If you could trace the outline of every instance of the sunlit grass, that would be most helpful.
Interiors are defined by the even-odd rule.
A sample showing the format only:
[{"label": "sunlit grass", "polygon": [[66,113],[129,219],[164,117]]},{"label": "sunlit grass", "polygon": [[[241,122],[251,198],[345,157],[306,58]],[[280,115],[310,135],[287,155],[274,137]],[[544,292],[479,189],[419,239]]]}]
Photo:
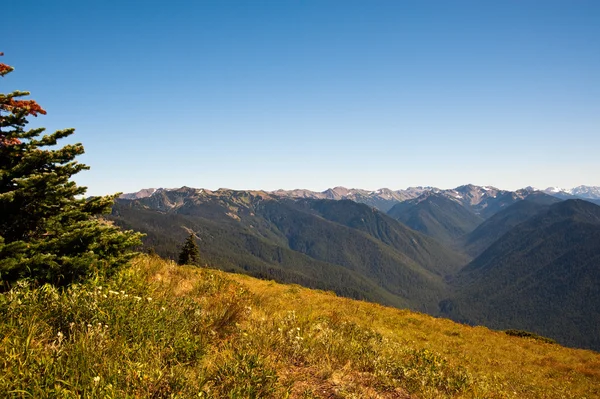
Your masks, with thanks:
[{"label": "sunlit grass", "polygon": [[600,396],[600,355],[590,351],[569,349],[528,337],[513,336],[479,327],[474,328],[416,313],[338,297],[332,294],[213,270],[182,267],[145,255],[132,262],[132,266],[110,281],[98,280],[60,292],[49,286],[34,289],[24,284],[0,296],[0,365],[0,391],[13,398],[91,398],[95,397],[120,398],[403,398],[414,396],[421,398],[592,398]]}]

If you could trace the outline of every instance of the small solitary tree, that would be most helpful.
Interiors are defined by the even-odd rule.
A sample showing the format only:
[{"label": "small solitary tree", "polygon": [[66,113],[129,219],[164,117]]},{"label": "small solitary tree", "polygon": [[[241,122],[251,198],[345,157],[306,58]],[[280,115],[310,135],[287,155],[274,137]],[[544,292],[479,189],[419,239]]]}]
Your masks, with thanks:
[{"label": "small solitary tree", "polygon": [[[26,92],[15,91],[8,94],[0,94],[0,280],[6,287],[19,278],[29,278],[41,283],[49,282],[58,285],[64,285],[84,278],[97,269],[109,273],[134,256],[127,249],[140,243],[141,234],[120,230],[98,216],[109,212],[117,195],[99,197],[83,198],[87,188],[78,186],[70,178],[88,167],[75,161],[75,157],[84,153],[84,147],[79,143],[56,148],[57,141],[74,133],[74,129],[65,129],[40,137],[45,129],[39,128],[27,130],[28,117],[46,114],[45,110],[33,100],[19,99],[30,94]],[[13,71],[12,67],[0,63],[0,78]]]},{"label": "small solitary tree", "polygon": [[181,265],[198,265],[200,261],[200,256],[198,247],[193,233],[189,235],[184,244],[179,255],[178,264]]}]

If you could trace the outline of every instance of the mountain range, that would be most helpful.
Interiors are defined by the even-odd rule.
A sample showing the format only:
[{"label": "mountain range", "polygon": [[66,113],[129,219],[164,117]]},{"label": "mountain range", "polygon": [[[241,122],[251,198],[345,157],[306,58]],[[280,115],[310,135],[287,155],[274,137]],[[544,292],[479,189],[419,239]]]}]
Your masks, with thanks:
[{"label": "mountain range", "polygon": [[530,187],[515,192],[465,184],[449,191],[424,186],[405,190],[350,190],[339,187],[320,193],[303,190],[266,192],[262,191],[209,190],[189,188],[148,190],[122,196],[116,203],[110,218],[118,225],[147,233],[144,244],[164,257],[176,259],[181,244],[191,232],[197,239],[204,265],[308,287],[334,291],[340,295],[416,310],[470,324],[482,324],[497,328],[518,328],[549,336],[564,344],[600,350],[600,333],[595,326],[600,324],[600,296],[600,222],[600,207],[594,204],[595,198],[579,199],[572,193],[594,197],[597,187],[581,187],[571,190],[536,190]]},{"label": "mountain range", "polygon": [[[339,186],[320,192],[303,189],[270,191],[266,193],[282,197],[297,198],[330,199],[334,200],[347,199],[374,207],[384,212],[388,212],[397,203],[416,198],[427,193],[436,193],[457,200],[463,204],[481,208],[486,208],[487,200],[501,196],[516,196],[522,198],[524,194],[540,191],[561,199],[586,199],[598,204],[600,200],[600,186],[586,186],[582,185],[571,189],[564,189],[556,187],[550,187],[540,190],[530,186],[513,192],[499,189],[491,186],[479,186],[468,184],[452,189],[441,189],[429,186],[420,186],[397,190],[382,188],[373,191],[354,188],[350,189]],[[147,188],[134,193],[121,194],[121,199],[137,199],[151,196],[154,192],[166,189]],[[488,216],[498,209],[487,212]],[[227,189],[218,189],[222,191]]]},{"label": "mountain range", "polygon": [[569,189],[565,189],[557,187],[550,187],[542,191],[547,194],[563,199],[572,199],[577,198],[595,201],[600,199],[600,187],[594,186],[586,186],[583,185]]}]

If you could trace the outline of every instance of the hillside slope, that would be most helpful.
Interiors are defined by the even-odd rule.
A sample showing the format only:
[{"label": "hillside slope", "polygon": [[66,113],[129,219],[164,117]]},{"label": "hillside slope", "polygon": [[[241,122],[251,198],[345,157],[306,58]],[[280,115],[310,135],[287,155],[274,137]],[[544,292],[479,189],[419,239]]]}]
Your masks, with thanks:
[{"label": "hillside slope", "polygon": [[550,206],[547,211],[531,218],[510,230],[462,270],[455,279],[456,293],[450,300],[441,303],[442,312],[454,319],[470,323],[487,325],[496,328],[512,328],[529,330],[555,339],[564,344],[590,348],[600,350],[600,207],[584,200],[568,200]]},{"label": "hillside slope", "polygon": [[154,257],[143,256],[111,280],[98,279],[62,292],[51,287],[33,288],[24,283],[0,297],[0,391],[13,398],[89,397],[252,398],[260,399],[343,398],[401,399],[420,398],[591,398],[600,396],[600,353],[565,348],[539,340],[513,336],[479,327],[475,328],[416,313],[338,297],[329,293],[207,269],[177,266]]}]

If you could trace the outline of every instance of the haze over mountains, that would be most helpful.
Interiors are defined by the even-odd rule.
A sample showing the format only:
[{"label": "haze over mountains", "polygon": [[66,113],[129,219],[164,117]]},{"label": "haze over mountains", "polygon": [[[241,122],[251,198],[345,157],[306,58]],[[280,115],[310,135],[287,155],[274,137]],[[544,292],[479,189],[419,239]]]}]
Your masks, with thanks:
[{"label": "haze over mountains", "polygon": [[570,190],[535,190],[531,186],[514,192],[488,187],[466,185],[444,191],[433,187],[418,187],[395,191],[384,189],[373,191],[337,187],[320,193],[304,190],[266,192],[262,191],[207,190],[190,188],[147,190],[121,196],[114,208],[111,218],[119,225],[147,233],[144,244],[163,256],[175,259],[185,237],[192,232],[197,238],[204,263],[214,267],[336,292],[341,295],[417,310],[471,324],[483,324],[496,328],[518,328],[549,336],[564,344],[600,350],[600,284],[600,206],[593,203],[600,201],[600,187],[581,186]]}]

